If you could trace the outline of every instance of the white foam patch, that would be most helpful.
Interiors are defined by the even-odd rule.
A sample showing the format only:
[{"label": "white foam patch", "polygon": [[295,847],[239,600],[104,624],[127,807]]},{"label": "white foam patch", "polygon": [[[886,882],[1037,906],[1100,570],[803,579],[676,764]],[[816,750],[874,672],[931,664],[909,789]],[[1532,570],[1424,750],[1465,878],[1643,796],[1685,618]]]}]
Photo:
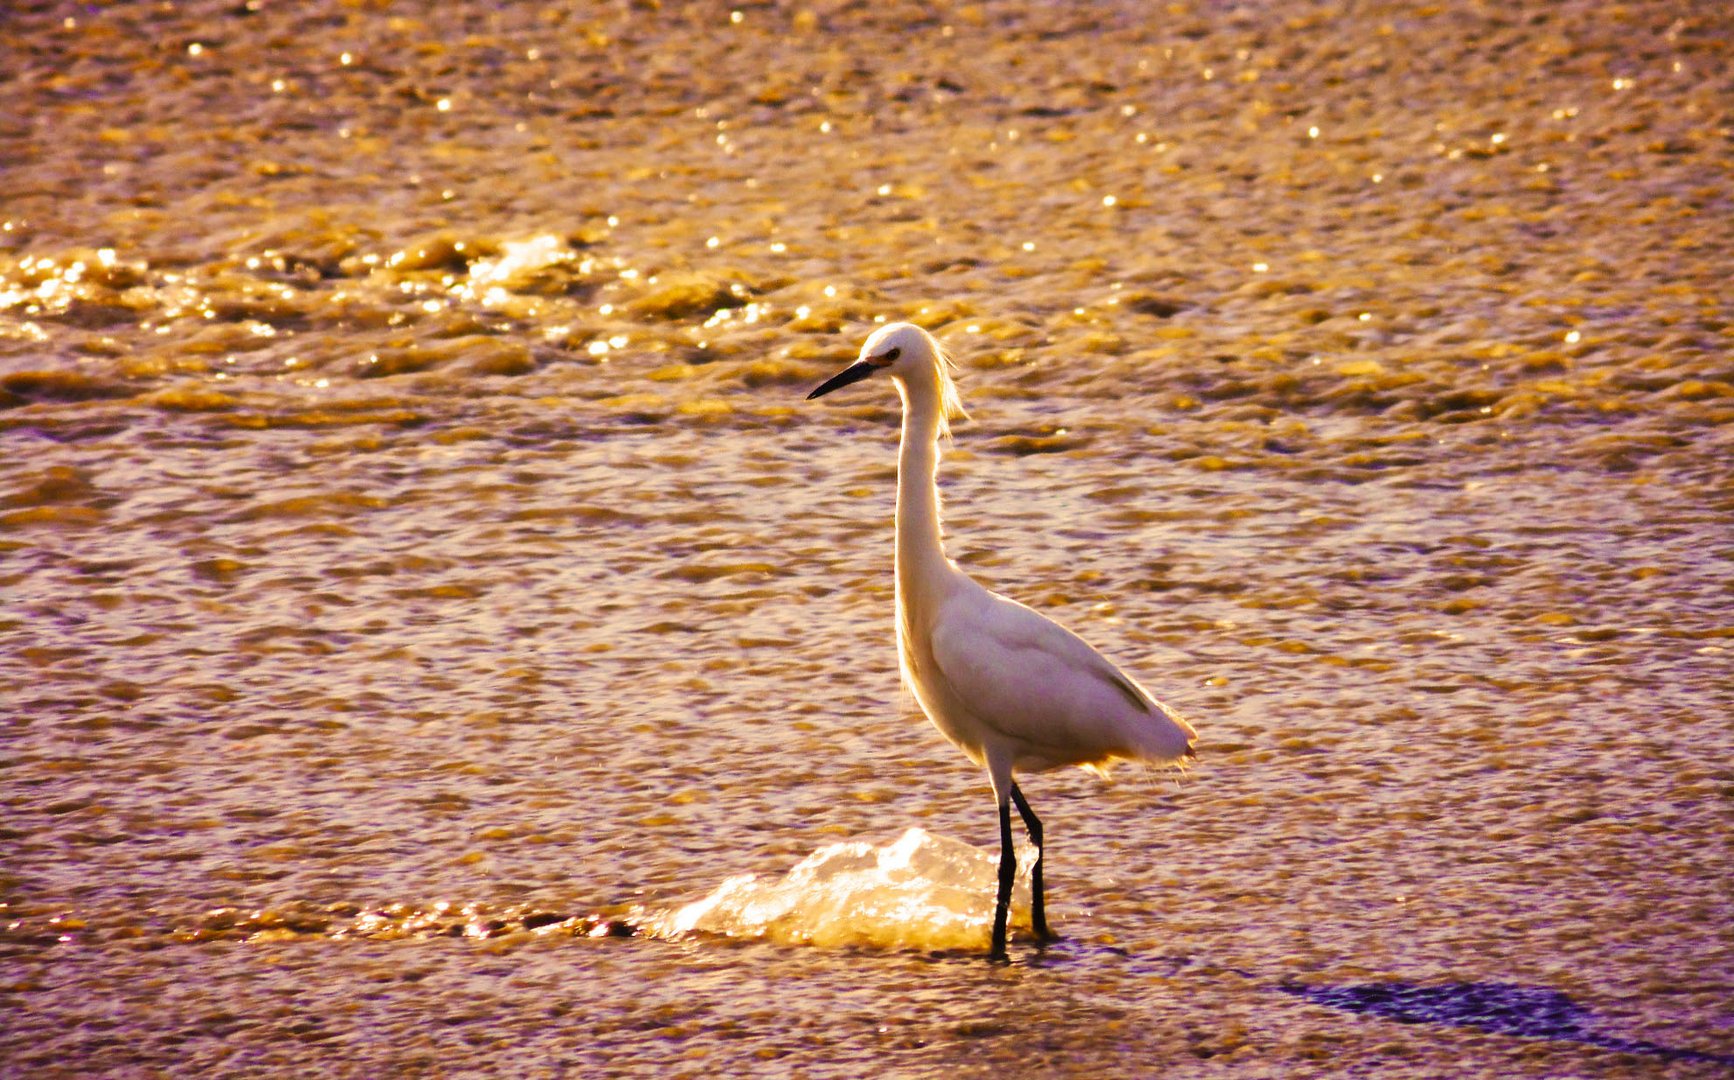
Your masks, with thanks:
[{"label": "white foam patch", "polygon": [[[642,913],[632,921],[640,930],[659,937],[704,933],[826,947],[865,945],[888,948],[971,949],[988,947],[997,887],[997,854],[913,827],[895,841],[879,848],[865,841],[842,842],[819,849],[779,879],[764,879],[754,873],[729,878],[703,898],[675,909]],[[1028,926],[1028,873],[1036,852],[1025,845],[1013,898],[1013,924]]]},{"label": "white foam patch", "polygon": [[503,244],[500,256],[495,259],[480,259],[471,264],[469,272],[473,284],[480,287],[497,286],[513,287],[534,272],[575,260],[575,255],[565,240],[558,236],[548,234],[521,241],[508,241]]}]

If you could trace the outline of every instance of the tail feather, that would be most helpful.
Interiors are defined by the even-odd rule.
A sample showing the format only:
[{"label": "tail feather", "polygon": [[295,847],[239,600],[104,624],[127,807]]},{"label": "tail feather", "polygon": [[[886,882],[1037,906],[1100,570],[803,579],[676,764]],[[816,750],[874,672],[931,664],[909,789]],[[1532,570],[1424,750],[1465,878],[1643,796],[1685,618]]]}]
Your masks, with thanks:
[{"label": "tail feather", "polygon": [[1137,748],[1139,759],[1154,764],[1173,764],[1197,757],[1194,746],[1197,736],[1195,728],[1178,712],[1160,701],[1152,698],[1155,711],[1150,714],[1148,723],[1140,726],[1141,745]]}]

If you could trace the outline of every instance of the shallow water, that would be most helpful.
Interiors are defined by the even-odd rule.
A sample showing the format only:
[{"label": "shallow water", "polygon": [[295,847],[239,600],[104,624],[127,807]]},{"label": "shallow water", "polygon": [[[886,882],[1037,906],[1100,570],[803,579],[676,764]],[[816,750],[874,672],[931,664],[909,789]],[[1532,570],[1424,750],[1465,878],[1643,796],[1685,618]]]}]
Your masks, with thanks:
[{"label": "shallow water", "polygon": [[[0,130],[0,831],[0,1061],[34,1075],[167,1071],[388,1073],[793,1074],[1720,1075],[1734,1049],[1729,883],[1734,364],[1729,358],[1731,24],[1720,5],[1147,5],[837,6],[437,6],[318,3],[29,6],[4,17]],[[993,969],[968,949],[842,947],[620,931],[749,873],[771,881],[830,843],[889,843],[912,827],[993,850],[997,825],[984,778],[900,701],[889,631],[896,397],[874,383],[804,404],[880,318],[920,321],[956,352],[971,413],[942,469],[952,553],[974,574],[1074,627],[1197,723],[1201,760],[1189,774],[1041,775],[1023,785],[1048,826],[1050,915],[1066,940]]]}]

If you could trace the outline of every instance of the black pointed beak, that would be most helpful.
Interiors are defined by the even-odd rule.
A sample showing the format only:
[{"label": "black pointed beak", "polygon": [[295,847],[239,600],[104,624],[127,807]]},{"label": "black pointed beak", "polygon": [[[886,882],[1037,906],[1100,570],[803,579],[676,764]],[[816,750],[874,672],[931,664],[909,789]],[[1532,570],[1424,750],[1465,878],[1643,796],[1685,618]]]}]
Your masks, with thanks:
[{"label": "black pointed beak", "polygon": [[878,370],[875,366],[866,361],[860,361],[838,373],[812,391],[806,398],[811,400],[864,379]]}]

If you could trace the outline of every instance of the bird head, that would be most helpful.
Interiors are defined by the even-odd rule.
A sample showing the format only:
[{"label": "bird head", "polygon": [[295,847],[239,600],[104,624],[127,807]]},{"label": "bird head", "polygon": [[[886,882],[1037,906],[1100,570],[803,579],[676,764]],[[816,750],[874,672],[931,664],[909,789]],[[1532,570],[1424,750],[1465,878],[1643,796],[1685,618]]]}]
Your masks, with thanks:
[{"label": "bird head", "polygon": [[828,379],[807,396],[811,400],[883,372],[888,374],[897,382],[907,398],[912,388],[921,388],[915,392],[936,394],[944,420],[966,417],[952,376],[955,366],[941,345],[926,331],[910,323],[891,323],[876,329],[863,344],[856,362]]}]

